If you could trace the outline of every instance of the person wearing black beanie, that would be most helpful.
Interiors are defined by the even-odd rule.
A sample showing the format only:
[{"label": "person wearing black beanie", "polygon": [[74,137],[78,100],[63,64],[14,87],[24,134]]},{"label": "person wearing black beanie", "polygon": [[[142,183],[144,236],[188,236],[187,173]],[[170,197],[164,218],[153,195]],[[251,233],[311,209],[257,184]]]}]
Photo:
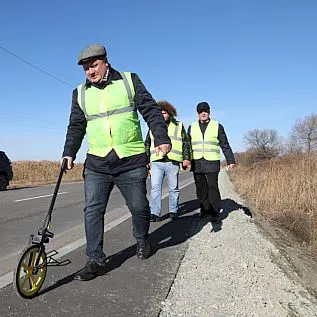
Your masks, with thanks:
[{"label": "person wearing black beanie", "polygon": [[198,116],[198,121],[194,121],[188,128],[188,135],[192,154],[191,169],[193,172],[195,181],[197,198],[200,200],[200,216],[202,217],[211,216],[211,221],[215,222],[219,219],[221,206],[221,198],[218,186],[218,176],[220,169],[220,148],[222,151],[228,164],[228,169],[232,169],[235,164],[235,158],[229,143],[223,126],[217,121],[210,118],[210,107],[208,103],[204,101],[197,104],[196,108]]}]

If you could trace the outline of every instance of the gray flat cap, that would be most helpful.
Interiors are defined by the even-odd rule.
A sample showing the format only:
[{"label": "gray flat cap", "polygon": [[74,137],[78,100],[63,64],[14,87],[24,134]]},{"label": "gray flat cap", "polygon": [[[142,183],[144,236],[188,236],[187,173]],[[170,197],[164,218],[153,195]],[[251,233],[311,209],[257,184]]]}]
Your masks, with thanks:
[{"label": "gray flat cap", "polygon": [[107,54],[106,49],[103,45],[97,44],[92,44],[83,49],[83,51],[79,54],[78,61],[78,65],[82,65],[85,62],[91,59],[98,57],[106,58]]}]

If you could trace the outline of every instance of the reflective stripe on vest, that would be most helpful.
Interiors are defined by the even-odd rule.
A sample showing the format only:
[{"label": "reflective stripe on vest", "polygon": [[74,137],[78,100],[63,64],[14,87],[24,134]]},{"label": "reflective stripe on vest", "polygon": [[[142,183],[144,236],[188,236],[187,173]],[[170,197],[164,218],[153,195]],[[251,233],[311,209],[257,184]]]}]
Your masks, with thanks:
[{"label": "reflective stripe on vest", "polygon": [[190,131],[191,138],[192,154],[194,160],[198,159],[203,158],[210,161],[215,161],[220,160],[220,148],[219,144],[218,135],[219,123],[211,119],[203,136],[198,121],[192,123]]},{"label": "reflective stripe on vest", "polygon": [[[167,157],[171,160],[181,162],[183,161],[182,142],[182,135],[181,137],[182,129],[183,125],[181,121],[176,124],[172,122],[171,121],[168,127],[168,135],[170,138],[172,143],[172,147],[171,151],[167,154]],[[150,131],[151,143],[150,151],[151,155],[151,161],[156,161],[162,159],[163,157],[161,153],[157,156],[155,152],[154,141],[154,139],[152,134]]]},{"label": "reflective stripe on vest", "polygon": [[135,94],[131,76],[131,73],[120,73],[123,79],[114,81],[109,85],[102,89],[82,84],[77,87],[78,95],[78,103],[85,115],[87,122],[87,129],[86,127],[88,145],[89,149],[87,153],[102,157],[106,156],[113,148],[120,158],[127,157],[145,152],[140,123],[134,101]]}]

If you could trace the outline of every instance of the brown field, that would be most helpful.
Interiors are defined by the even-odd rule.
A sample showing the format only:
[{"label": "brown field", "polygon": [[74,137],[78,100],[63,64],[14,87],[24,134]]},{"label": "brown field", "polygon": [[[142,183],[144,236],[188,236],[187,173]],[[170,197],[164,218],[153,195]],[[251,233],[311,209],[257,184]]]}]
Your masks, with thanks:
[{"label": "brown field", "polygon": [[235,185],[237,190],[256,212],[262,215],[277,227],[291,233],[295,238],[313,254],[316,254],[317,248],[317,155],[308,155],[298,154],[296,155],[261,161],[247,166],[239,165],[231,175],[231,179]]},{"label": "brown field", "polygon": [[[14,161],[12,166],[14,175],[14,177],[10,184],[9,188],[14,188],[45,184],[52,183],[56,183],[60,170],[60,162],[56,161]],[[74,168],[70,171],[67,171],[63,176],[63,182],[80,181],[83,179],[82,176],[83,164],[75,164]]]}]

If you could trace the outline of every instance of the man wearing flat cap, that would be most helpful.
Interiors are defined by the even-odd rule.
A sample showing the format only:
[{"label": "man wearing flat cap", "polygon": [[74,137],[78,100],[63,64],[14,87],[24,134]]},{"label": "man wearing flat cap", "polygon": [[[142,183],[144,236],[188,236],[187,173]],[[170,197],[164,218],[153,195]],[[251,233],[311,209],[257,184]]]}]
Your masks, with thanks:
[{"label": "man wearing flat cap", "polygon": [[81,84],[73,91],[71,112],[64,146],[63,157],[68,159],[67,169],[71,169],[77,153],[81,146],[83,138],[87,133],[88,151],[84,166],[84,182],[85,202],[84,215],[86,239],[86,252],[88,260],[84,268],[76,274],[75,279],[86,281],[106,273],[107,269],[105,264],[106,256],[103,250],[104,226],[104,216],[111,191],[115,185],[119,188],[132,215],[133,234],[137,242],[137,257],[144,260],[150,256],[150,244],[148,234],[150,219],[150,212],[149,203],[146,196],[147,160],[138,114],[139,111],[154,135],[155,151],[164,155],[171,150],[171,142],[162,115],[154,100],[136,73],[120,72],[111,67],[108,61],[107,52],[104,46],[99,44],[94,44],[85,48],[79,55],[78,64],[82,66],[87,80]]},{"label": "man wearing flat cap", "polygon": [[169,192],[169,205],[168,210],[169,216],[172,220],[176,220],[178,217],[179,199],[179,170],[181,164],[183,169],[190,168],[190,148],[187,135],[183,123],[175,118],[177,114],[176,108],[172,104],[165,100],[157,101],[157,104],[161,110],[163,116],[168,130],[168,134],[172,142],[172,149],[168,154],[164,155],[160,154],[156,155],[154,144],[154,138],[152,133],[149,130],[145,141],[149,165],[151,166],[151,202],[150,206],[151,212],[151,221],[155,222],[161,220],[161,210],[162,186],[165,176],[167,176]]},{"label": "man wearing flat cap", "polygon": [[198,121],[193,122],[188,129],[188,134],[192,152],[192,172],[193,170],[197,196],[200,202],[200,216],[203,217],[210,216],[212,222],[216,222],[219,219],[221,206],[220,207],[221,198],[218,186],[218,176],[220,169],[220,148],[222,151],[228,164],[228,169],[232,169],[235,164],[235,159],[227,138],[224,128],[219,122],[210,118],[210,105],[206,102],[200,102],[197,106]]}]

